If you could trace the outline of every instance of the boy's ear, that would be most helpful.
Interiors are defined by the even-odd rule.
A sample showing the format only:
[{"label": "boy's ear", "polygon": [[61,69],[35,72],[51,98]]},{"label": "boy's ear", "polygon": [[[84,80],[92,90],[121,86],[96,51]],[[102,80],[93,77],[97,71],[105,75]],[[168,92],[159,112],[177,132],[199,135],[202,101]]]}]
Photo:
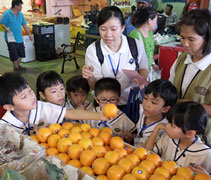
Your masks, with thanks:
[{"label": "boy's ear", "polygon": [[13,105],[9,104],[5,104],[4,106],[3,104],[3,109],[11,111],[15,111],[13,110],[15,109]]},{"label": "boy's ear", "polygon": [[171,107],[169,106],[164,106],[162,112],[163,113],[167,113]]},{"label": "boy's ear", "polygon": [[46,99],[45,94],[43,92],[39,91],[40,98],[41,97],[44,101]]},{"label": "boy's ear", "polygon": [[188,130],[188,132],[187,130],[185,134],[187,138],[194,138],[196,134],[196,131],[194,130]]}]

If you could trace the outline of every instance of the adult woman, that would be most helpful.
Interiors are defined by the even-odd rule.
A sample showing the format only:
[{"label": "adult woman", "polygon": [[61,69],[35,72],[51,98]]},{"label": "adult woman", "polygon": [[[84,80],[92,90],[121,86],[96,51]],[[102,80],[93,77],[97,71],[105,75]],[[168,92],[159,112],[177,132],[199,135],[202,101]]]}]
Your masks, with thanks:
[{"label": "adult woman", "polygon": [[211,13],[206,9],[194,9],[185,14],[182,18],[180,22],[180,34],[182,38],[181,42],[186,51],[177,59],[171,68],[170,72],[170,76],[169,80],[175,85],[178,91],[178,95],[180,99],[186,99],[195,101],[202,104],[206,110],[209,117],[209,119],[206,131],[209,143],[211,144],[211,119],[210,121],[211,113],[211,52]]},{"label": "adult woman", "polygon": [[[104,7],[100,12],[98,16],[97,25],[99,29],[100,35],[101,37],[100,44],[104,58],[103,64],[100,63],[96,54],[96,50],[95,43],[93,43],[87,48],[85,58],[85,64],[86,64],[83,68],[82,73],[84,78],[87,78],[91,88],[94,88],[95,82],[103,77],[111,77],[116,78],[120,82],[121,86],[121,93],[122,97],[120,101],[119,105],[125,105],[127,101],[128,96],[131,86],[132,88],[132,83],[125,75],[122,70],[124,69],[135,70],[136,68],[135,60],[132,57],[129,47],[128,42],[126,38],[122,33],[124,29],[124,21],[123,16],[121,10],[117,7],[113,6]],[[147,58],[143,46],[141,48],[141,42],[136,40],[137,47],[138,51],[138,62],[140,69],[140,73],[145,79],[148,74],[147,62]]]}]

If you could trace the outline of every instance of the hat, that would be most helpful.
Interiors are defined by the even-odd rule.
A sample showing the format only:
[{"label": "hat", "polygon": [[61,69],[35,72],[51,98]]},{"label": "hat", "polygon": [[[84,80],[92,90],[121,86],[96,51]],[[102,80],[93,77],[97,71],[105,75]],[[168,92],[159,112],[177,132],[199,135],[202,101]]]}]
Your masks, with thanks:
[{"label": "hat", "polygon": [[151,0],[136,0],[136,2],[141,3],[141,2],[144,3],[151,3]]}]

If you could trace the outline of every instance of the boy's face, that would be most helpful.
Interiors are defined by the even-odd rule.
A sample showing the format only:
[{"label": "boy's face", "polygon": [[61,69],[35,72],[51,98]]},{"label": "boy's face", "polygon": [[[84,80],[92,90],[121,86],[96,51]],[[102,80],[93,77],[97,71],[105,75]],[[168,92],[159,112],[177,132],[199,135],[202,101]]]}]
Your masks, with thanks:
[{"label": "boy's face", "polygon": [[79,91],[73,92],[69,92],[67,93],[74,107],[77,107],[75,108],[82,106],[84,103],[87,97],[87,95],[86,91],[85,91],[81,89],[77,90]]},{"label": "boy's face", "polygon": [[119,95],[117,93],[110,91],[104,91],[102,92],[96,96],[95,95],[95,99],[101,108],[103,108],[107,103],[111,103],[117,105],[120,99]]}]

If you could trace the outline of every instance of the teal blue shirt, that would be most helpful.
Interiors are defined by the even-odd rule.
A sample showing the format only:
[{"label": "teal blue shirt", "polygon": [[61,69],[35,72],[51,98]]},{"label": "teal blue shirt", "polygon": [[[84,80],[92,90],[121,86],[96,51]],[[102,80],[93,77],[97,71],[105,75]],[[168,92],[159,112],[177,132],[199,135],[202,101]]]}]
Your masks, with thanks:
[{"label": "teal blue shirt", "polygon": [[[21,43],[23,42],[22,31],[22,26],[26,24],[25,18],[24,17],[22,13],[20,12],[19,11],[16,17],[12,10],[13,9],[9,9],[7,10],[3,13],[2,18],[0,21],[0,24],[5,24],[5,26],[10,28],[10,29],[13,33],[16,41],[17,43]],[[7,42],[7,33],[5,29],[4,32],[5,39]]]}]

